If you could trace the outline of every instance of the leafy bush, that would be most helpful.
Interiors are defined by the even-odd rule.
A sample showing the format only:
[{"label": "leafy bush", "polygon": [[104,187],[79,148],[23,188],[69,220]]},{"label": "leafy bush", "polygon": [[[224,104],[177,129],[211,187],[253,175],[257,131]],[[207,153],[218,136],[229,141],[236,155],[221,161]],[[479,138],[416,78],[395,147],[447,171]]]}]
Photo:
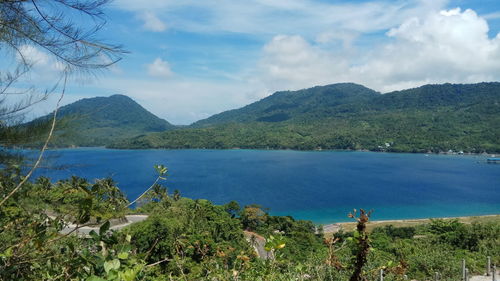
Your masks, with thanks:
[{"label": "leafy bush", "polygon": [[[464,258],[471,273],[482,273],[486,256],[492,256],[494,263],[500,263],[500,222],[463,224],[455,220],[433,220],[425,226],[401,228],[390,226],[374,229],[371,234],[360,230],[337,233],[331,240],[323,241],[322,233],[309,221],[296,220],[291,217],[270,216],[257,205],[246,206],[242,211],[235,201],[219,207],[206,200],[195,200],[169,195],[164,187],[154,184],[143,197],[140,211],[149,214],[148,220],[133,224],[118,232],[109,230],[110,223],[103,223],[99,232],[91,232],[87,238],[59,233],[70,221],[80,225],[122,216],[131,210],[126,208],[127,201],[111,179],[105,179],[90,183],[82,178],[72,178],[54,183],[45,177],[28,183],[0,207],[0,280],[135,280],[276,280],[348,280],[357,267],[366,279],[375,279],[380,269],[386,270],[386,280],[400,280],[402,273],[419,280],[429,279],[436,271],[442,274],[442,280],[458,280],[461,262]],[[243,229],[249,229],[269,239],[264,246],[275,253],[271,259],[260,259],[245,238]],[[22,180],[18,166],[0,170],[0,191],[3,196]],[[358,267],[365,258],[361,272]]]}]

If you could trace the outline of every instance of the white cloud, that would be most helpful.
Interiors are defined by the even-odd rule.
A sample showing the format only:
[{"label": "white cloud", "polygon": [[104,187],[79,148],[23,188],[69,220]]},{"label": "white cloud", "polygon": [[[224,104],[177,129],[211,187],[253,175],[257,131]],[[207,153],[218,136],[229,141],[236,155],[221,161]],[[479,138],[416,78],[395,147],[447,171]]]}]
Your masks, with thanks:
[{"label": "white cloud", "polygon": [[162,78],[170,78],[173,74],[173,73],[167,61],[165,61],[160,58],[156,58],[152,63],[147,65],[148,73],[150,76]]},{"label": "white cloud", "polygon": [[488,19],[486,20],[500,19],[500,12],[495,12],[491,13],[483,15],[483,18]]},{"label": "white cloud", "polygon": [[435,12],[419,17],[412,17],[386,33],[391,41],[362,55],[358,53],[342,55],[313,45],[300,36],[276,36],[264,47],[260,65],[261,71],[259,79],[270,89],[293,89],[338,82],[357,82],[383,92],[417,86],[428,83],[442,83],[446,82],[467,83],[496,80],[500,80],[500,34],[495,38],[488,38],[488,23],[471,10],[452,9],[447,11]]},{"label": "white cloud", "polygon": [[488,38],[488,23],[471,10],[461,11],[459,8],[430,14],[424,17],[409,19],[396,28],[390,30],[387,35],[393,38],[394,42],[383,47],[378,54],[371,54],[372,58],[365,65],[351,69],[353,74],[370,79],[370,83],[382,90],[391,90],[399,88],[398,84],[413,84],[453,82],[461,83],[500,80],[500,34],[495,38]]},{"label": "white cloud", "polygon": [[[144,6],[140,1],[130,0],[117,0],[116,8],[133,12],[139,15],[146,13],[153,13],[169,19],[172,28],[192,32],[232,32],[259,35],[296,34],[306,37],[329,31],[333,28],[340,30],[360,32],[372,32],[387,29],[401,22],[408,17],[419,15],[425,12],[443,9],[449,0],[372,1],[359,3],[328,3],[324,1],[304,0],[249,0],[245,1],[225,0],[187,0],[183,1],[151,0]],[[197,16],[193,18],[192,13],[196,12]]]},{"label": "white cloud", "polygon": [[347,49],[351,49],[353,46],[354,41],[360,34],[356,32],[343,30],[333,30],[329,31],[323,32],[316,36],[315,40],[317,43],[324,44],[338,43],[339,42],[341,43],[343,48],[347,50]]},{"label": "white cloud", "polygon": [[19,48],[19,53],[17,53],[17,57],[20,62],[24,61],[27,63],[35,65],[44,66],[48,65],[50,60],[50,57],[45,53],[41,51],[35,47],[30,45],[24,45]]},{"label": "white cloud", "polygon": [[287,89],[295,89],[328,83],[346,66],[342,63],[340,59],[337,60],[333,55],[308,43],[305,39],[298,35],[292,36],[280,35],[274,37],[269,43],[264,46],[262,58],[259,63],[259,75],[266,88],[272,91]]},{"label": "white cloud", "polygon": [[143,21],[143,28],[150,31],[157,32],[161,32],[166,30],[167,28],[166,24],[161,20],[157,17],[157,15],[151,12],[144,12],[138,15],[138,17]]},{"label": "white cloud", "polygon": [[36,84],[39,86],[47,83],[51,85],[58,81],[66,66],[62,62],[57,60],[52,56],[32,45],[23,45],[19,48],[19,52],[15,55],[16,63],[26,63],[30,64],[30,71],[20,78],[25,83]]}]

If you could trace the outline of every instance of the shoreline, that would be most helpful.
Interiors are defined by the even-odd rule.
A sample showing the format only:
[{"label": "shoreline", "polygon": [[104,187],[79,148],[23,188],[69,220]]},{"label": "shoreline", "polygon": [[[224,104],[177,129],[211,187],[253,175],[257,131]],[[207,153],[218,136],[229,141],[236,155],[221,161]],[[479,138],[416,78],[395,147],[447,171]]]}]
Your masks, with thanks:
[{"label": "shoreline", "polygon": [[[381,227],[387,225],[393,225],[397,227],[412,226],[423,224],[430,222],[431,219],[439,219],[448,220],[457,219],[463,223],[471,223],[477,221],[494,221],[496,220],[500,221],[500,214],[495,214],[491,215],[466,216],[452,217],[427,218],[411,219],[405,219],[385,220],[369,221],[367,224],[367,229],[371,230],[376,227]],[[323,225],[323,229],[325,234],[330,233],[330,234],[335,233],[341,230],[352,231],[355,227],[357,222],[343,222],[331,223]]]},{"label": "shoreline", "polygon": [[[206,150],[216,150],[214,151],[233,150],[237,151],[240,150],[273,151],[286,151],[309,152],[368,152],[377,153],[400,154],[415,154],[432,155],[455,156],[471,156],[494,157],[500,154],[500,152],[479,152],[475,153],[471,152],[458,152],[454,151],[450,152],[443,151],[435,152],[426,151],[428,152],[405,151],[386,151],[363,149],[307,149],[277,148],[241,148],[237,147],[229,148],[132,148],[134,147],[125,148],[102,146],[70,146],[66,147],[48,147],[46,151],[69,150],[95,149],[108,150],[131,150],[135,151],[140,150]],[[33,147],[18,147],[17,150],[39,150],[39,148]]]}]

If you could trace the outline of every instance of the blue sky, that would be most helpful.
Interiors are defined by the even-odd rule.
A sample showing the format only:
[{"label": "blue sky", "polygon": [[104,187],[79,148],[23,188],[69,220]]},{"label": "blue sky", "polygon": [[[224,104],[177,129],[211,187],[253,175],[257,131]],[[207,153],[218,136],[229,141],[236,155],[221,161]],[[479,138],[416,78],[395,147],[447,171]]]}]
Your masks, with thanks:
[{"label": "blue sky", "polygon": [[[414,87],[430,83],[471,83],[485,81],[500,81],[500,0],[455,0],[357,1],[297,0],[150,0],[146,1],[128,0],[116,0],[106,9],[108,23],[99,36],[109,42],[120,43],[130,52],[123,60],[95,79],[72,79],[64,102],[69,103],[81,98],[117,94],[129,95],[153,113],[175,124],[187,124],[225,110],[240,107],[265,97],[279,90],[292,90],[339,82],[356,82],[384,93],[390,91]],[[31,113],[37,115],[49,112],[53,105],[53,99]],[[41,65],[50,63],[40,50],[30,50],[31,55],[41,61]],[[41,74],[32,79],[51,79]]]}]

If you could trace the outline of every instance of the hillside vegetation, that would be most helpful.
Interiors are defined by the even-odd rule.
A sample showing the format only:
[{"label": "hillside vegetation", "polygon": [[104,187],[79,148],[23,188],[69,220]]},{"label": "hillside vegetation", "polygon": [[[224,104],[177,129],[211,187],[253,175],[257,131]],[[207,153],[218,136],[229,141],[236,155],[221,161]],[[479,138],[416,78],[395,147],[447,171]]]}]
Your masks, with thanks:
[{"label": "hillside vegetation", "polygon": [[[500,221],[464,224],[454,220],[431,220],[428,224],[399,228],[388,226],[373,229],[370,233],[365,230],[368,214],[352,215],[357,230],[337,233],[325,240],[320,228],[316,228],[311,222],[296,220],[291,217],[270,216],[257,205],[239,206],[235,201],[222,205],[215,205],[207,200],[194,200],[182,197],[178,192],[170,193],[162,185],[154,185],[138,203],[138,209],[128,209],[129,202],[111,178],[92,182],[76,177],[55,182],[43,177],[28,183],[0,206],[0,280],[82,280],[93,281],[114,280],[118,281],[147,280],[312,280],[376,280],[381,268],[385,271],[385,280],[404,280],[404,274],[412,280],[431,280],[436,271],[442,274],[440,280],[460,280],[462,259],[472,274],[481,274],[485,271],[486,257],[491,255],[493,263],[500,263]],[[0,170],[0,199],[23,179],[18,166]],[[122,217],[131,211],[150,215],[146,220],[130,225],[119,231],[110,230],[108,219]],[[60,233],[63,228],[75,229],[96,223],[102,227],[86,236]],[[263,248],[272,255],[259,257],[255,250],[258,237],[265,237]],[[165,170],[161,167],[159,177],[165,178]]]},{"label": "hillside vegetation", "polygon": [[298,91],[278,92],[266,98],[239,109],[227,111],[194,123],[189,128],[150,134],[115,142],[109,147],[120,148],[214,148],[218,149],[237,148],[281,149],[364,149],[376,151],[411,152],[438,152],[451,150],[477,153],[484,152],[500,152],[500,83],[458,84],[428,85],[413,89],[381,94],[360,85],[345,83],[311,88]]},{"label": "hillside vegetation", "polygon": [[[61,107],[58,113],[59,125],[55,138],[50,142],[54,146],[103,146],[111,142],[152,132],[159,132],[174,129],[175,126],[149,112],[129,97],[122,95],[113,95],[109,97],[99,97],[83,99],[65,106]],[[43,122],[53,115],[48,115],[32,121],[32,123]]]}]

